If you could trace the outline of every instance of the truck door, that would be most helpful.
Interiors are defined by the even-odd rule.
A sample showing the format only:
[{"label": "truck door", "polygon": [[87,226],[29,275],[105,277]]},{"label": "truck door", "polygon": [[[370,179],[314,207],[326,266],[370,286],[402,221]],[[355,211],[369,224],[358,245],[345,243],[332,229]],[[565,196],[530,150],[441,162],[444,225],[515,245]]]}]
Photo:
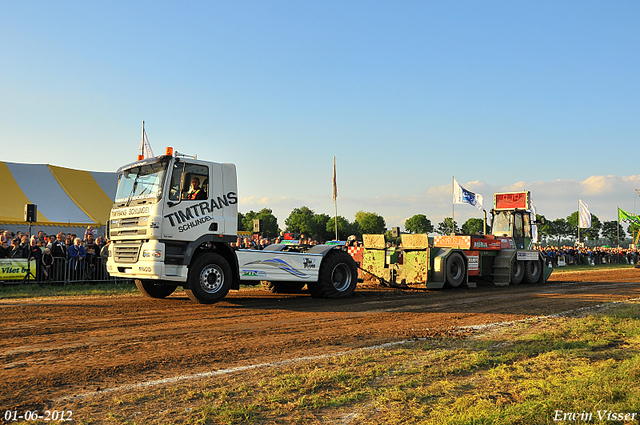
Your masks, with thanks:
[{"label": "truck door", "polygon": [[163,232],[163,236],[181,240],[196,240],[201,236],[207,233],[224,233],[225,229],[223,214],[223,210],[217,202],[215,195],[221,190],[218,186],[222,184],[222,170],[218,164],[206,164],[181,160],[174,163],[170,180],[169,196],[164,211],[165,226],[169,228],[167,233]]}]

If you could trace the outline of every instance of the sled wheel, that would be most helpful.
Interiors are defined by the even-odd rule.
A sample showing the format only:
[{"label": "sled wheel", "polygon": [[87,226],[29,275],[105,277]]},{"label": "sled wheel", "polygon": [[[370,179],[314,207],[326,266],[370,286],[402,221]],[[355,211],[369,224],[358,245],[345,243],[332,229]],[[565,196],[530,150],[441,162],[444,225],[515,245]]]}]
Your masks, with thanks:
[{"label": "sled wheel", "polygon": [[459,253],[455,252],[449,256],[449,257],[446,261],[446,282],[449,286],[454,288],[460,286],[464,280],[465,274],[465,265],[464,261]]},{"label": "sled wheel", "polygon": [[524,279],[524,283],[534,283],[539,281],[542,273],[542,266],[539,260],[525,262]]},{"label": "sled wheel", "polygon": [[516,285],[520,284],[523,280],[524,276],[524,265],[522,261],[518,261],[514,259],[511,264],[511,278],[510,282],[512,285]]}]

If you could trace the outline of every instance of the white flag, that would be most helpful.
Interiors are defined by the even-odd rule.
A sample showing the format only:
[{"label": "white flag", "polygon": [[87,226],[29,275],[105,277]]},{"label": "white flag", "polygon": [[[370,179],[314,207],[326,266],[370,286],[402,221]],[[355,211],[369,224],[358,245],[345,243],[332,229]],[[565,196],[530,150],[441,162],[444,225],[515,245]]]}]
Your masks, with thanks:
[{"label": "white flag", "polygon": [[583,201],[579,199],[579,228],[590,228],[591,226],[591,214],[588,208],[588,205]]},{"label": "white flag", "polygon": [[[530,222],[532,223],[536,222],[537,208],[535,204],[531,198],[531,205]],[[537,225],[533,224],[531,227],[532,237],[532,242],[534,243],[538,243],[539,241],[539,236],[538,232]]]},{"label": "white flag", "polygon": [[144,128],[144,121],[143,123],[142,136],[141,143],[139,149],[144,158],[149,158],[154,157],[154,155],[146,134],[146,130]]},{"label": "white flag", "polygon": [[483,197],[479,194],[476,194],[468,190],[463,187],[456,181],[454,176],[453,182],[454,180],[453,202],[459,204],[468,204],[474,206],[480,210],[482,210]]}]

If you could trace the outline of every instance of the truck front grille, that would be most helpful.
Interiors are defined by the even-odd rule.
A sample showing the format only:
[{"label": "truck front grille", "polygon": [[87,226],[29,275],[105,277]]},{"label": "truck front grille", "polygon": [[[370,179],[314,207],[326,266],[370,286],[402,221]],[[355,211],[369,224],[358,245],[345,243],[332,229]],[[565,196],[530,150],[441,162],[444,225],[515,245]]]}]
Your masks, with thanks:
[{"label": "truck front grille", "polygon": [[141,247],[141,243],[130,243],[116,243],[115,246],[114,261],[117,263],[135,263],[138,259],[139,252]]},{"label": "truck front grille", "polygon": [[127,217],[125,218],[119,218],[111,221],[110,231],[111,237],[124,236],[147,236],[147,229],[146,224],[149,217]]},{"label": "truck front grille", "polygon": [[127,217],[129,218],[125,218],[119,219],[119,227],[125,227],[138,226],[140,217]]},{"label": "truck front grille", "polygon": [[117,236],[122,236],[143,235],[147,235],[147,231],[146,227],[141,229],[112,229],[111,231],[111,235],[112,237]]}]

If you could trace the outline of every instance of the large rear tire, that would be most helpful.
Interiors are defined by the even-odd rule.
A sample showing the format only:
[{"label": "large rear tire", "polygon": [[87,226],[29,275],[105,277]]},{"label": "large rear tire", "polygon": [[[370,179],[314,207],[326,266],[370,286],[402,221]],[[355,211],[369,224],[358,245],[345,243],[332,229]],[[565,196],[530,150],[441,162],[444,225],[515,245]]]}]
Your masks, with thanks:
[{"label": "large rear tire", "polygon": [[343,251],[333,249],[326,255],[321,264],[318,282],[308,282],[307,286],[312,296],[318,298],[333,298],[331,299],[346,298],[352,296],[355,290],[357,282],[357,268],[355,262],[352,257]]},{"label": "large rear tire", "polygon": [[211,304],[222,300],[229,292],[232,282],[232,275],[231,268],[227,261],[220,255],[212,253],[205,253],[198,257],[189,269],[188,279],[189,287],[184,289],[189,298],[203,304]]},{"label": "large rear tire", "polygon": [[460,286],[463,282],[466,274],[465,265],[464,261],[462,257],[458,252],[455,252],[449,256],[446,261],[446,282],[449,286],[454,288]]},{"label": "large rear tire", "polygon": [[533,261],[526,261],[524,269],[524,283],[534,283],[539,281],[542,274],[542,263],[538,260]]},{"label": "large rear tire", "polygon": [[267,290],[272,293],[279,294],[296,294],[301,292],[306,284],[306,282],[288,281],[261,281],[263,288]]},{"label": "large rear tire", "polygon": [[152,298],[161,299],[165,298],[170,295],[176,290],[176,286],[172,286],[168,285],[158,284],[151,280],[140,280],[136,279],[135,282],[136,286],[141,293],[146,296]]},{"label": "large rear tire", "polygon": [[523,261],[519,261],[514,259],[511,264],[511,278],[510,282],[512,285],[516,285],[520,284],[523,280],[525,273],[525,269]]}]

